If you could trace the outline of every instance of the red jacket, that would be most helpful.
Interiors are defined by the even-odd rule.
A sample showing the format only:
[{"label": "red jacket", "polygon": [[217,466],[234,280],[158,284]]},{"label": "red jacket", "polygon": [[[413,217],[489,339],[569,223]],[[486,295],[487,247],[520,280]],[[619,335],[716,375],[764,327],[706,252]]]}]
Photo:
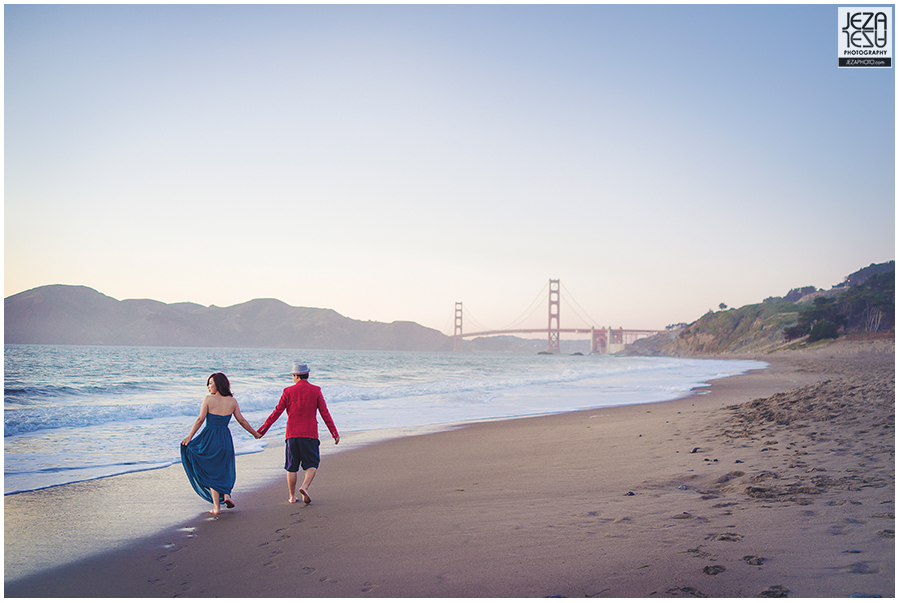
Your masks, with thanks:
[{"label": "red jacket", "polygon": [[257,431],[264,435],[286,409],[288,414],[286,434],[285,438],[303,437],[318,438],[318,426],[315,413],[319,411],[333,438],[338,437],[338,433],[321,393],[321,389],[305,380],[300,380],[294,385],[285,389],[277,406],[265,422]]}]

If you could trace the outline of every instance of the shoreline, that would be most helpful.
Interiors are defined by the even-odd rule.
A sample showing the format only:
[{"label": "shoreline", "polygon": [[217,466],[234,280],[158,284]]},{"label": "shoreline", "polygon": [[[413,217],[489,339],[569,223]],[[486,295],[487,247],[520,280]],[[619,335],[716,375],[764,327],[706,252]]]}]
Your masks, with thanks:
[{"label": "shoreline", "polygon": [[[204,519],[210,505],[198,497],[190,487],[180,462],[164,467],[74,482],[4,495],[4,582],[23,579],[90,558],[128,548],[133,542],[156,537]],[[283,483],[283,441],[274,438],[263,451],[235,456],[237,479],[234,496],[238,501],[248,493]],[[350,451],[382,441],[456,428],[455,424],[352,432],[343,436],[339,449],[325,440],[320,451],[323,460],[334,454]],[[70,529],[73,522],[79,526],[77,530]],[[48,505],[53,506],[48,517]],[[108,513],[110,507],[117,511]]]},{"label": "shoreline", "polygon": [[[476,421],[560,413],[583,409],[585,399],[596,405],[641,403],[683,396],[702,382],[758,367],[759,362],[739,359],[635,359],[598,356],[588,359],[555,358],[548,364],[542,359],[521,355],[486,358],[485,372],[470,380],[444,371],[451,366],[483,365],[480,359],[457,355],[445,363],[439,355],[406,355],[406,362],[438,363],[423,383],[417,379],[398,387],[361,387],[350,374],[348,385],[329,382],[336,400],[325,397],[335,406],[344,434],[412,428],[430,429]],[[185,405],[192,395],[181,382],[174,390],[154,397],[150,408],[128,402],[114,384],[98,385],[97,399],[83,404],[75,401],[91,392],[78,385],[57,399],[42,387],[17,387],[27,381],[23,375],[14,376],[7,427],[4,496],[166,467],[181,462],[177,447],[172,446],[171,435],[184,428],[185,417],[196,411],[193,405]],[[252,423],[263,424],[281,390],[257,383],[244,392],[241,402],[243,412]],[[269,439],[257,442],[238,428],[234,433],[235,451],[240,455],[263,451]],[[109,409],[121,402],[127,411],[110,422]],[[401,362],[396,377],[403,381],[402,371],[414,368]],[[74,402],[77,408],[69,419],[61,419]],[[58,451],[71,449],[71,456],[58,457]],[[20,400],[18,392],[32,391]],[[665,370],[671,361],[675,369]],[[628,381],[629,373],[639,376]],[[395,374],[391,369],[381,377]]]},{"label": "shoreline", "polygon": [[[188,489],[179,488],[187,482],[179,461],[167,466],[112,475],[4,494],[5,512],[5,582],[14,581],[88,558],[128,547],[132,541],[155,536],[196,521],[206,513],[208,505]],[[499,416],[459,422],[344,432],[340,446],[335,448],[327,437],[320,448],[323,457],[398,438],[459,429],[471,424],[550,416],[580,411],[569,409],[516,416]],[[237,479],[235,497],[243,497],[248,493],[283,481],[281,440],[271,438],[263,451],[236,456]],[[626,407],[673,401],[661,402],[638,402],[619,404]],[[681,394],[681,399],[709,386],[704,385]],[[48,515],[45,510],[48,504],[53,504],[53,513]],[[162,491],[166,492],[164,504],[158,503]],[[133,521],[133,517],[142,517],[140,522]],[[85,507],[91,510],[87,514],[81,510]],[[753,367],[746,372],[761,370]]]},{"label": "shoreline", "polygon": [[[829,452],[820,424],[817,443],[784,444],[783,438],[809,437],[790,427],[762,427],[763,440],[722,435],[735,405],[845,377],[847,357],[827,348],[814,353],[762,358],[770,368],[718,380],[680,400],[466,424],[453,430],[398,438],[344,451],[323,442],[323,466],[311,490],[312,506],[287,505],[283,473],[252,491],[242,489],[237,508],[215,519],[205,516],[206,504],[194,495],[200,514],[186,525],[145,537],[109,552],[54,569],[51,581],[39,574],[5,582],[6,596],[501,596],[687,596],[696,592],[718,596],[754,596],[773,586],[784,586],[792,596],[848,596],[856,591],[893,596],[893,439],[886,450],[865,452],[871,457],[891,455],[889,468],[863,468],[852,442],[842,443],[844,454]],[[857,464],[851,478],[878,471],[881,476],[859,492],[821,485],[818,494],[767,492],[766,481],[791,482],[827,477],[837,484],[847,455]],[[837,569],[803,568],[827,540],[848,543],[828,561]],[[131,510],[136,518],[178,501],[166,492],[164,501],[137,497]],[[816,456],[816,472],[798,474],[801,445],[805,456]],[[890,412],[893,425],[893,346],[890,342]],[[734,556],[735,549],[763,561],[755,566]],[[85,514],[74,496],[72,513]],[[760,488],[758,499],[746,494],[750,487]],[[719,482],[738,468],[744,473]],[[872,368],[884,378],[885,365]],[[794,550],[801,541],[811,549]],[[782,535],[769,533],[781,525]]]}]

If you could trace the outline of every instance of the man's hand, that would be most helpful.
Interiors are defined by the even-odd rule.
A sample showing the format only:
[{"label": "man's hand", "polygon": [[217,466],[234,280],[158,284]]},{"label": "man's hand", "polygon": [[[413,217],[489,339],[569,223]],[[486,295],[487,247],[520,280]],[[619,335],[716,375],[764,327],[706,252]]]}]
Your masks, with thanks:
[{"label": "man's hand", "polygon": [[338,435],[339,436],[334,436],[334,441],[336,446],[338,444],[340,440],[340,436]]}]

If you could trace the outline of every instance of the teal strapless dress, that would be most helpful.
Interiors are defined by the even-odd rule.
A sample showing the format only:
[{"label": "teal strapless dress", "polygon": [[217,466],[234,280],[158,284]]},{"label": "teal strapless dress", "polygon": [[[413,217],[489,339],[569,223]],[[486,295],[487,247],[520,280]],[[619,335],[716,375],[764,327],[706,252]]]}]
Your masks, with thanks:
[{"label": "teal strapless dress", "polygon": [[205,500],[212,503],[211,488],[220,493],[220,503],[224,502],[224,494],[231,494],[236,479],[234,446],[231,433],[228,425],[232,415],[225,416],[208,413],[203,430],[186,445],[181,445],[181,455],[183,467],[194,490]]}]

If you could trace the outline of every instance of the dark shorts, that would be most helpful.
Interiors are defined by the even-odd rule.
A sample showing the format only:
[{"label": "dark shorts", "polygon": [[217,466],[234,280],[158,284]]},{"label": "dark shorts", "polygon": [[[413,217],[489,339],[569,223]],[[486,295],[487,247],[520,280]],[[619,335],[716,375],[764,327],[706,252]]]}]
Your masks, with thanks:
[{"label": "dark shorts", "polygon": [[301,467],[304,471],[310,468],[318,468],[320,459],[319,452],[319,447],[320,443],[319,439],[303,437],[285,439],[285,471],[296,473]]}]

